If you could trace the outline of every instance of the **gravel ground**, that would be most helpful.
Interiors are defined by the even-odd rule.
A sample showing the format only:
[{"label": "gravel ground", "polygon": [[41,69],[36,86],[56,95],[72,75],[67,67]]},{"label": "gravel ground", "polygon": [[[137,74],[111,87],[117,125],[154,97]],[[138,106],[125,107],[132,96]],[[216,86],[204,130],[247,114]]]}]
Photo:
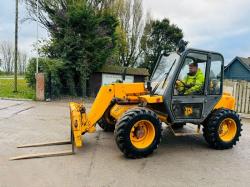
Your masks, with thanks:
[{"label": "gravel ground", "polygon": [[[68,139],[69,137],[69,110],[67,102],[56,102],[44,103],[25,101],[0,100],[0,187],[25,187],[29,186],[36,187],[45,186],[43,187],[100,186],[249,186],[250,182],[250,120],[244,119],[243,134],[237,146],[230,150],[218,151],[209,148],[201,135],[197,136],[175,137],[165,128],[162,143],[156,152],[147,158],[134,160],[124,158],[114,142],[113,134],[104,132],[98,128],[96,133],[92,134],[88,134],[84,136],[84,147],[77,150],[77,154],[70,156],[14,161],[9,161],[9,157],[25,154],[43,152],[60,151],[70,149],[70,145],[54,146],[42,148],[35,148],[17,149],[16,146],[20,144],[43,142]],[[91,103],[86,103],[88,109]]]}]

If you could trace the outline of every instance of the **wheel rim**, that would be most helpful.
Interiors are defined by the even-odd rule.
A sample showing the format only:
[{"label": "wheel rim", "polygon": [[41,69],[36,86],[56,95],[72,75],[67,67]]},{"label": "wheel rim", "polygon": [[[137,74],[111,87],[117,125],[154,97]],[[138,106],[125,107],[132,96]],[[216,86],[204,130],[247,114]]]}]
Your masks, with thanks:
[{"label": "wheel rim", "polygon": [[218,129],[220,139],[225,142],[229,142],[233,140],[236,134],[237,130],[236,122],[232,119],[231,118],[227,118],[225,119],[221,122],[221,123],[219,127],[219,131]]},{"label": "wheel rim", "polygon": [[141,120],[137,122],[133,125],[133,126],[130,132],[130,139],[133,146],[139,149],[143,149],[146,148],[151,145],[155,137],[155,130],[154,126],[150,121],[146,120]]}]

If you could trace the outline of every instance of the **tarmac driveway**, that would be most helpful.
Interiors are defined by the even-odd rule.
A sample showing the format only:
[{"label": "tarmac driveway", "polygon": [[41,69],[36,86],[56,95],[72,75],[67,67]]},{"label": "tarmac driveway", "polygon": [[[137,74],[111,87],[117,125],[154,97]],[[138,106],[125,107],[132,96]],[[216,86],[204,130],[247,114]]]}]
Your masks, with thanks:
[{"label": "tarmac driveway", "polygon": [[[84,147],[77,150],[77,154],[70,156],[14,161],[8,161],[10,157],[30,153],[58,151],[70,149],[70,145],[55,146],[42,148],[35,148],[17,149],[16,146],[20,144],[43,142],[69,139],[69,133],[70,127],[68,102],[52,102],[48,103],[21,101],[0,100],[0,187],[25,187],[30,186],[38,187],[42,186],[47,187],[80,186],[249,186],[250,182],[250,121],[244,120],[243,134],[237,146],[230,150],[218,151],[209,148],[201,135],[197,136],[175,137],[165,128],[163,140],[157,151],[152,155],[144,159],[138,159],[134,160],[124,158],[116,146],[112,133],[105,133],[99,127],[96,133],[84,135]],[[86,107],[89,108],[91,104],[89,102]]]}]

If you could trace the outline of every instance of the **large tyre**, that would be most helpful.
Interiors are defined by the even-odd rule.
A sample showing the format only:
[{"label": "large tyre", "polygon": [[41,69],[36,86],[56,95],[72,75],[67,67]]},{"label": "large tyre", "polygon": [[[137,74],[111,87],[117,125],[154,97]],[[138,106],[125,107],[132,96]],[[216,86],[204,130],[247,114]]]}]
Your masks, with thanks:
[{"label": "large tyre", "polygon": [[113,132],[115,128],[115,123],[116,123],[115,119],[113,119],[110,115],[110,111],[111,107],[109,107],[105,112],[101,119],[98,121],[98,125],[106,132]]},{"label": "large tyre", "polygon": [[241,137],[242,126],[241,121],[238,114],[234,111],[226,109],[222,109],[214,111],[211,115],[210,114],[209,120],[206,120],[206,124],[204,124],[203,133],[205,139],[210,146],[211,147],[215,149],[219,149],[219,150],[232,148],[239,140],[240,135]]},{"label": "large tyre", "polygon": [[106,132],[113,132],[115,128],[115,125],[113,124],[108,123],[106,119],[102,117],[98,122],[98,125]]},{"label": "large tyre", "polygon": [[161,122],[153,111],[149,110],[145,108],[138,108],[132,109],[127,111],[116,124],[115,133],[115,137],[116,143],[119,149],[123,152],[126,157],[131,158],[138,158],[145,157],[151,154],[158,146],[161,140],[162,126]]}]

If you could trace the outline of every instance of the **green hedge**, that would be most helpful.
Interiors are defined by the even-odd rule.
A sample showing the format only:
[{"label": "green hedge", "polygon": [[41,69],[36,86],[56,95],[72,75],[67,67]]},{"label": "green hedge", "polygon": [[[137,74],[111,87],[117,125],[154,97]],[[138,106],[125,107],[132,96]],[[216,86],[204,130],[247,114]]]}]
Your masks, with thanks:
[{"label": "green hedge", "polygon": [[[39,58],[39,72],[41,72],[45,73],[45,85],[46,83],[45,91],[46,95],[44,96],[47,98],[60,96],[61,91],[62,87],[62,84],[60,79],[62,70],[63,70],[63,63],[61,60],[57,60],[45,58]],[[35,78],[36,68],[36,60],[37,59],[33,58],[29,61],[25,75],[25,77],[29,85],[30,86],[34,88],[35,88],[36,82]]]}]

